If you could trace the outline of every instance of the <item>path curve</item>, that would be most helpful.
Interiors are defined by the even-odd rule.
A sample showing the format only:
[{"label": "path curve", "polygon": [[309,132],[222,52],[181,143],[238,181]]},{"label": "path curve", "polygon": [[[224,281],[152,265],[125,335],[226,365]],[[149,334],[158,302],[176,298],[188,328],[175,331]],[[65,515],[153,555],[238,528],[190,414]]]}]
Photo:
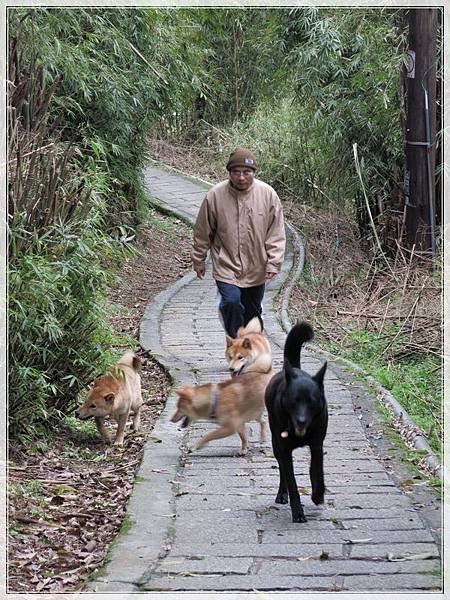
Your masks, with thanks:
[{"label": "path curve", "polygon": [[[440,533],[441,506],[427,485],[415,485],[411,474],[399,460],[400,453],[384,434],[383,425],[365,388],[334,364],[329,365],[325,385],[330,413],[330,425],[325,444],[326,503],[318,508],[309,500],[308,451],[300,449],[295,452],[295,467],[308,523],[292,524],[289,507],[274,504],[279,472],[269,443],[259,444],[256,423],[249,424],[252,447],[248,457],[234,457],[240,443],[237,436],[214,442],[196,453],[187,456],[185,448],[212,426],[201,422],[183,431],[170,422],[177,401],[172,393],[149,438],[127,512],[127,532],[119,534],[103,572],[85,591],[111,592],[162,591],[359,591],[420,592],[441,590]],[[228,378],[224,355],[224,335],[218,319],[214,286],[209,267],[204,281],[190,273],[155,298],[147,308],[140,328],[140,340],[169,371],[175,384],[217,382]],[[205,193],[204,185],[150,166],[144,171],[148,192],[157,204],[184,219],[193,222]],[[280,369],[285,336],[273,307],[274,298],[293,264],[292,244],[289,245],[283,271],[268,288],[264,304],[264,322],[273,347],[275,368]],[[309,351],[304,353],[301,366],[313,373],[322,365]]]}]

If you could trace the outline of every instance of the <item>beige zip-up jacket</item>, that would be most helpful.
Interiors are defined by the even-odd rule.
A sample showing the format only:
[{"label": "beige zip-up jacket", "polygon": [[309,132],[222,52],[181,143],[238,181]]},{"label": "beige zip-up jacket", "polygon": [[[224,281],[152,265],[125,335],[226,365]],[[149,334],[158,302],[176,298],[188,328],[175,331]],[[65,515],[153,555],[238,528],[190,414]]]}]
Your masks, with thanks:
[{"label": "beige zip-up jacket", "polygon": [[210,250],[213,266],[213,277],[218,281],[229,283],[242,287],[252,287],[264,284],[266,272],[278,273],[283,263],[286,243],[282,205],[278,196],[271,186],[255,178],[248,190],[240,191],[233,188],[228,180],[218,183],[209,190],[200,208],[195,225],[191,257],[195,268],[204,266],[208,250]]}]

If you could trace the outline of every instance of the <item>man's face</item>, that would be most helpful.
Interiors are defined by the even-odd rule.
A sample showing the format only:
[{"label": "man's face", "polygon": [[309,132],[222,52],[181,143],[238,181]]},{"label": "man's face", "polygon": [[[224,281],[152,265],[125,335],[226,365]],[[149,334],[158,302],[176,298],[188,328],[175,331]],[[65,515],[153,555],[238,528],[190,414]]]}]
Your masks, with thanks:
[{"label": "man's face", "polygon": [[253,169],[242,167],[233,167],[229,172],[229,178],[232,185],[237,189],[243,191],[247,190],[251,186],[253,182],[255,173]]}]

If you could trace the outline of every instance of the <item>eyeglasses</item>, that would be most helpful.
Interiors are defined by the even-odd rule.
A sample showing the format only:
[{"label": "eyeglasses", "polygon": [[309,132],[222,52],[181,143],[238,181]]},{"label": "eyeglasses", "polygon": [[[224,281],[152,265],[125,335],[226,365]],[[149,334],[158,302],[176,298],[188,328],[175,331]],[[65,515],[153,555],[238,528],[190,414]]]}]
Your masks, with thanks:
[{"label": "eyeglasses", "polygon": [[251,170],[246,170],[242,171],[233,169],[230,171],[231,175],[238,177],[239,176],[250,177],[248,176],[253,175],[253,171]]}]

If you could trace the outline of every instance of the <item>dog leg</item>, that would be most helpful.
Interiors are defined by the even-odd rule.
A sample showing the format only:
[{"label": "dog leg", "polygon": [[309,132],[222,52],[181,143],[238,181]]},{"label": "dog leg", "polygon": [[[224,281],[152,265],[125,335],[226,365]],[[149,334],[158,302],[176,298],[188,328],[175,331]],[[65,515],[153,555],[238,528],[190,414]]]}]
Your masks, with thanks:
[{"label": "dog leg", "polygon": [[295,478],[292,456],[292,450],[283,450],[280,448],[274,446],[274,454],[278,461],[280,470],[280,487],[277,497],[282,501],[279,503],[284,503],[286,485],[288,491],[293,523],[294,522],[306,522],[306,520],[300,498]]},{"label": "dog leg", "polygon": [[267,425],[266,421],[262,418],[261,417],[259,421],[260,425],[260,442],[265,442],[267,438]]},{"label": "dog leg", "polygon": [[220,439],[231,435],[236,433],[236,429],[230,426],[223,426],[209,433],[204,436],[189,449],[189,452],[199,449],[211,441],[215,439]]},{"label": "dog leg", "polygon": [[139,431],[140,427],[140,415],[142,406],[139,406],[139,407],[135,409],[133,417],[132,427],[133,431]]},{"label": "dog leg", "polygon": [[248,442],[245,429],[245,423],[238,431],[239,437],[240,435],[242,446],[241,444],[241,449],[238,453],[238,456],[245,456],[248,452],[249,449]]},{"label": "dog leg", "polygon": [[300,498],[294,472],[292,456],[292,450],[290,455],[285,456],[284,463],[284,468],[288,490],[292,516],[292,522],[306,522],[306,520]]},{"label": "dog leg", "polygon": [[275,499],[275,503],[282,504],[288,504],[288,495],[287,490],[286,479],[284,471],[284,465],[282,459],[282,452],[279,446],[278,442],[272,433],[272,444],[274,455],[277,460],[279,468],[279,486],[277,494]]},{"label": "dog leg", "polygon": [[318,446],[310,446],[311,455],[310,470],[310,477],[312,489],[311,499],[315,505],[324,503],[324,497],[325,489],[323,467],[323,445]]},{"label": "dog leg", "polygon": [[278,491],[275,499],[275,503],[282,504],[287,504],[289,500],[288,501],[288,496],[287,487],[282,465],[278,460],[279,470],[279,479],[280,479]]},{"label": "dog leg", "polygon": [[95,417],[95,421],[97,428],[98,431],[104,442],[109,443],[110,443],[111,440],[104,423],[104,418],[100,417]]},{"label": "dog leg", "polygon": [[124,434],[127,421],[128,414],[124,414],[120,415],[118,419],[118,424],[114,445],[123,445],[124,439]]}]

